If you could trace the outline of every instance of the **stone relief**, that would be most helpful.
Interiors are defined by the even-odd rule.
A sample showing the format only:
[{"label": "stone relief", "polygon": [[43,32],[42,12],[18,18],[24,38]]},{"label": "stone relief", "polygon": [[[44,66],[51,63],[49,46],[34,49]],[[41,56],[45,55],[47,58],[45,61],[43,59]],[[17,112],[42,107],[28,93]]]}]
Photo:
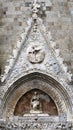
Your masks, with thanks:
[{"label": "stone relief", "polygon": [[42,91],[38,89],[34,89],[30,91],[25,94],[21,97],[17,103],[17,104],[14,111],[14,116],[19,116],[20,117],[21,116],[22,117],[26,115],[32,115],[30,116],[37,114],[35,115],[41,114],[42,115],[43,114],[51,116],[57,116],[58,114],[57,108],[54,102],[49,95],[48,95]]},{"label": "stone relief", "polygon": [[32,6],[32,17],[35,21],[38,17],[42,17],[42,18],[46,16],[46,13],[45,13],[48,7],[48,11],[51,10],[52,4],[50,0],[41,2],[40,3],[36,0],[34,0],[34,2]]},{"label": "stone relief", "polygon": [[28,60],[32,63],[34,64],[43,62],[43,61],[45,57],[45,52],[41,46],[37,45],[32,45],[30,49],[28,51]]},{"label": "stone relief", "polygon": [[43,112],[39,109],[41,109],[40,96],[37,92],[34,92],[34,94],[31,100],[31,108],[30,113],[41,113]]},{"label": "stone relief", "polygon": [[45,129],[50,130],[73,130],[73,124],[71,123],[66,122],[66,123],[51,122],[42,122],[44,121],[40,122],[36,121],[32,122],[33,121],[28,122],[22,121],[23,122],[20,121],[19,123],[19,119],[15,119],[18,121],[16,123],[16,120],[13,124],[13,122],[3,122],[3,120],[0,124],[0,129],[3,130],[25,130],[23,129],[28,130],[35,130],[33,129],[38,130],[47,130]]},{"label": "stone relief", "polygon": [[40,5],[36,3],[38,1],[35,0],[32,7],[32,11],[33,15],[32,16],[34,20],[35,18],[36,20],[37,16],[38,11],[39,13]]}]

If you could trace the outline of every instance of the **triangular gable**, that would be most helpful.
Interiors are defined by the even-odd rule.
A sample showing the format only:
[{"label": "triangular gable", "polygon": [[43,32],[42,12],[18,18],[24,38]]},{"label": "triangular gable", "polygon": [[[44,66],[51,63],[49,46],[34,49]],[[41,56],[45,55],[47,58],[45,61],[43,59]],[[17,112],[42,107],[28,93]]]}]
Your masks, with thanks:
[{"label": "triangular gable", "polygon": [[[56,75],[61,72],[65,74],[63,70],[63,67],[67,73],[67,68],[68,67],[64,66],[62,58],[61,59],[58,55],[59,51],[57,49],[56,51],[51,47],[53,47],[55,42],[52,41],[51,33],[46,31],[46,29],[41,18],[37,17],[37,12],[36,14],[37,8],[37,7],[41,7],[35,4],[37,3],[34,3],[34,8],[35,10],[33,12],[32,19],[31,17],[28,21],[29,26],[24,30],[26,30],[25,32],[21,34],[21,40],[17,42],[17,49],[16,47],[13,51],[13,55],[9,60],[9,64],[5,69],[5,73],[3,77],[2,78],[2,82],[11,75],[11,77],[17,77],[15,76],[23,72],[23,69],[25,73],[28,70],[34,69],[36,68],[37,70],[46,71],[54,75],[54,74]],[[28,58],[28,57],[32,57],[33,58]],[[59,58],[60,60],[58,63]],[[28,54],[31,53],[30,55]],[[61,63],[59,62],[62,61]],[[58,54],[56,55],[54,54]],[[36,57],[38,58],[35,58]]]}]

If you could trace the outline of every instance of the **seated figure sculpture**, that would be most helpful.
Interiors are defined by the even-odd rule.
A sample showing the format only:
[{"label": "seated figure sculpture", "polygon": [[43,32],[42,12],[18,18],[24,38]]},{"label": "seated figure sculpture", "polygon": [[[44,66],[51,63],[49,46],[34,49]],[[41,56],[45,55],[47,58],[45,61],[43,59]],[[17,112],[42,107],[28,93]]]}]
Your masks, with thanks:
[{"label": "seated figure sculpture", "polygon": [[37,93],[38,92],[35,92],[31,100],[31,108],[30,113],[41,113],[42,112],[41,109],[40,97],[39,96]]}]

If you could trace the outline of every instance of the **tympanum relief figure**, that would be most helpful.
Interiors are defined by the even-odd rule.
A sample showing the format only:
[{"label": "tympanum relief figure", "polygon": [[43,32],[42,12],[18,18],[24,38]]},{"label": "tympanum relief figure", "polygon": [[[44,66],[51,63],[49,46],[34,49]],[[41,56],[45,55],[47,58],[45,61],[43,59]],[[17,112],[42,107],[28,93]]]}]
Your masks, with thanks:
[{"label": "tympanum relief figure", "polygon": [[30,110],[31,108],[30,113],[42,113],[42,108],[40,100],[40,95],[36,92],[34,92],[34,94],[31,100],[31,102],[30,106],[31,104],[30,108]]}]

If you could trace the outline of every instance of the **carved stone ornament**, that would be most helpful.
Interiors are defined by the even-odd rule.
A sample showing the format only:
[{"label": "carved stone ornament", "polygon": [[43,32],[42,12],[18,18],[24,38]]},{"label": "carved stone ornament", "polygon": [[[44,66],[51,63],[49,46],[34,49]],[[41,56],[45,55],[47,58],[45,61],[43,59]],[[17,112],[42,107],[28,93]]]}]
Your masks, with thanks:
[{"label": "carved stone ornament", "polygon": [[31,100],[31,108],[30,113],[41,113],[43,111],[40,111],[41,106],[40,101],[40,97],[37,93],[36,91],[34,94],[34,95]]},{"label": "carved stone ornament", "polygon": [[31,49],[28,49],[28,59],[31,63],[36,64],[36,63],[40,63],[44,60],[45,56],[45,53],[42,46],[37,45],[33,45],[29,48]]}]

